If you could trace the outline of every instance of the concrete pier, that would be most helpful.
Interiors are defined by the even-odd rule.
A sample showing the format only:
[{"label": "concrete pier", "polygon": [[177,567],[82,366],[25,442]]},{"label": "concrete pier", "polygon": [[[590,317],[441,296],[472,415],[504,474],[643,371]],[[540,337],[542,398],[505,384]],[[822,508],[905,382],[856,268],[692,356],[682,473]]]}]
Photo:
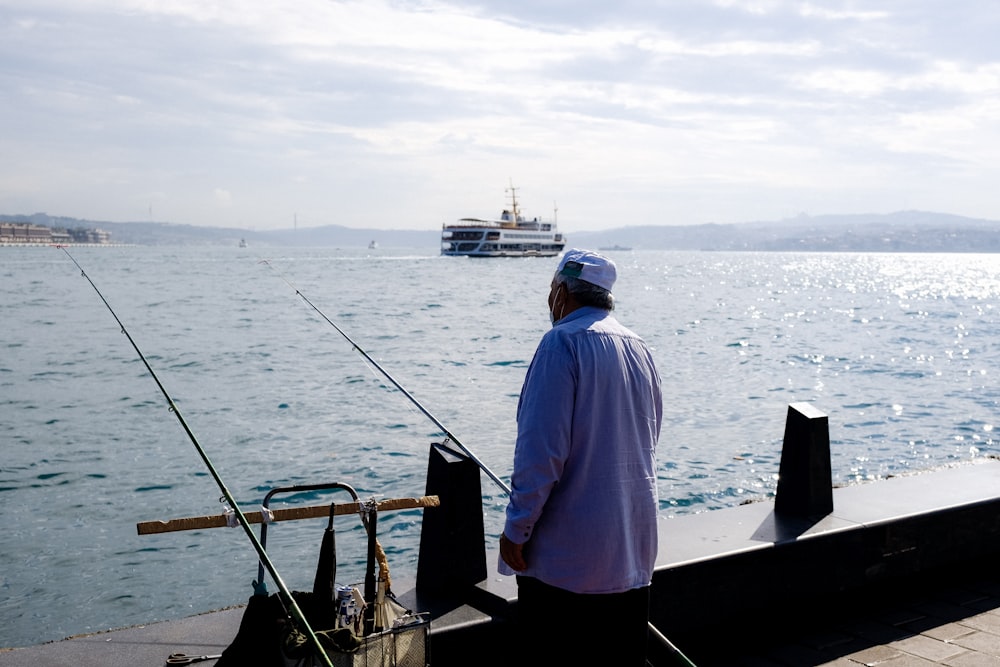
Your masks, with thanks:
[{"label": "concrete pier", "polygon": [[[828,488],[821,453],[830,449],[825,415],[809,406],[792,404],[785,434],[785,447],[795,451],[782,456],[778,501],[763,501],[705,513],[661,519],[659,552],[651,597],[650,621],[700,667],[740,666],[777,667],[884,665],[890,667],[947,665],[954,667],[1000,664],[1000,462],[989,458],[937,470],[835,489]],[[434,667],[512,665],[510,631],[516,618],[516,587],[512,578],[495,575],[496,551],[486,548],[481,522],[468,512],[440,511],[431,516],[430,529],[463,555],[464,568],[429,547],[437,563],[450,563],[451,571],[437,571],[430,559],[417,567],[422,584],[399,596],[408,607],[432,613],[431,648]],[[242,613],[238,608],[166,623],[72,639],[0,653],[0,667],[52,665],[153,667],[161,665],[170,653],[206,654],[221,652],[234,638]],[[428,476],[435,493],[453,505],[480,507],[480,488],[459,454],[436,447]],[[595,640],[614,640],[613,626],[596,628]],[[652,647],[649,654],[653,665],[674,664]],[[788,476],[809,474],[807,483],[793,482]]]},{"label": "concrete pier", "polygon": [[1000,462],[991,460],[833,490],[835,511],[817,521],[782,517],[771,503],[758,503],[664,521],[661,525],[660,562],[654,575],[651,620],[697,663],[720,651],[720,644],[738,652],[762,638],[795,636],[810,630],[819,631],[843,619],[860,618],[871,609],[943,586],[962,585],[967,576],[996,581],[992,565],[1000,554]]},{"label": "concrete pier", "polygon": [[[1000,665],[1000,508],[1000,462],[991,460],[834,490],[835,513],[814,524],[781,522],[769,501],[662,521],[660,555],[654,580],[653,621],[699,667],[782,667],[883,665],[887,667]],[[169,653],[208,654],[221,652],[234,639],[242,614],[241,607],[178,620],[0,652],[0,667],[160,667]],[[433,665],[508,665],[506,629],[516,608],[516,588],[511,580],[492,573],[471,592],[467,602],[422,600],[434,613],[431,642]],[[487,562],[495,564],[497,553],[486,552]],[[400,596],[416,602],[416,593]]]}]

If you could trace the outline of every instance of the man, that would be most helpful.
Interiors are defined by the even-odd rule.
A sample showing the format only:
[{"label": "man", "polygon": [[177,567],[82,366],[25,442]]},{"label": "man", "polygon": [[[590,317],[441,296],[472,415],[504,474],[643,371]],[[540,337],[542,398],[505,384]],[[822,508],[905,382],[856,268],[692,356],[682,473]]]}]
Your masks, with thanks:
[{"label": "man", "polygon": [[523,630],[537,640],[538,648],[518,652],[518,660],[550,665],[644,665],[650,581],[657,551],[657,509],[655,450],[662,418],[661,382],[645,342],[611,316],[616,268],[612,260],[591,251],[566,250],[552,281],[548,301],[553,327],[543,336],[526,375],[517,410],[518,430],[506,523],[500,542],[502,574],[518,574],[518,608]]}]

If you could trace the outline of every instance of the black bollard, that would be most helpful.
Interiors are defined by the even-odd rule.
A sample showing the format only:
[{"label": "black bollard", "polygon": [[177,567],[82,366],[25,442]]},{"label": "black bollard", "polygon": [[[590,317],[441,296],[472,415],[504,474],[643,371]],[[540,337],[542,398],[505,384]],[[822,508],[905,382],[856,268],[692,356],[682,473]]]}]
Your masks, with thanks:
[{"label": "black bollard", "polygon": [[482,495],[479,468],[475,461],[443,443],[433,443],[430,450],[426,488],[426,495],[438,495],[441,507],[426,508],[423,513],[416,583],[417,592],[429,592],[442,597],[460,595],[470,587],[487,578]]},{"label": "black bollard", "polygon": [[833,497],[828,416],[808,403],[794,403],[789,405],[786,421],[775,502],[775,513],[799,518],[817,518],[833,512]]}]

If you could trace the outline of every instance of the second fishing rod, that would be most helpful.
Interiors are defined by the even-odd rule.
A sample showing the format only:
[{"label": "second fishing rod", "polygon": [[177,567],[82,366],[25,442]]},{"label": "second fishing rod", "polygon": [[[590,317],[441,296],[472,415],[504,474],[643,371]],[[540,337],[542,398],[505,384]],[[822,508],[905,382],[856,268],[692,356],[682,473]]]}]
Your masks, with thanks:
[{"label": "second fishing rod", "polygon": [[360,354],[375,368],[445,435],[447,439],[453,443],[471,460],[508,496],[511,494],[511,488],[487,466],[425,407],[386,370],[362,348],[342,329],[266,259],[259,262],[272,270],[313,310],[351,344],[353,348]]}]

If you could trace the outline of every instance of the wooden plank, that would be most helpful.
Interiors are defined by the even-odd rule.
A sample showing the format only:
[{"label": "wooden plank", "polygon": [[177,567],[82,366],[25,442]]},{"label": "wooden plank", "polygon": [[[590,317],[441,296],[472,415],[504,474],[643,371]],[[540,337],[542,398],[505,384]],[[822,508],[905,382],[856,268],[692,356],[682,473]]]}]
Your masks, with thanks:
[{"label": "wooden plank", "polygon": [[[224,514],[206,516],[179,518],[162,521],[137,522],[137,533],[143,535],[211,528],[224,527],[228,526],[228,517]],[[275,522],[310,518],[329,517],[330,511],[330,504],[321,505],[285,508],[272,510]],[[377,512],[432,507],[437,507],[441,504],[438,496],[424,496],[419,498],[390,499],[377,502],[376,506]],[[364,508],[365,503],[350,502],[334,505],[334,515],[357,514]],[[260,511],[244,512],[249,523],[262,523],[262,518]]]}]

